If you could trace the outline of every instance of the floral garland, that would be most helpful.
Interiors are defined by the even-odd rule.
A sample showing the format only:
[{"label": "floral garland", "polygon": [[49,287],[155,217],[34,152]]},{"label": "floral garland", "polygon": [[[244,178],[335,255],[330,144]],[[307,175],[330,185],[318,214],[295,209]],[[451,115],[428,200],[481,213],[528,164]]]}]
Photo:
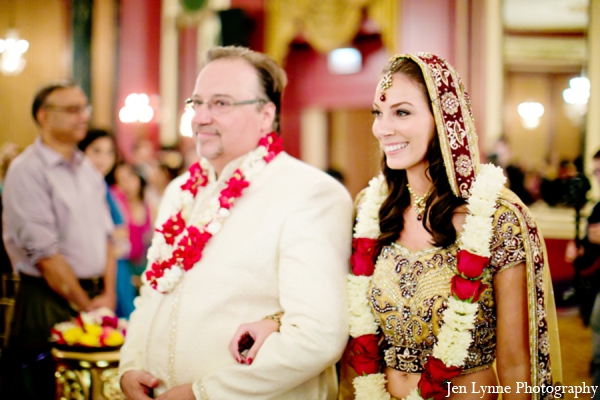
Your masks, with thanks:
[{"label": "floral garland", "polygon": [[177,199],[171,204],[170,217],[156,230],[161,235],[154,235],[151,246],[148,251],[149,268],[143,274],[144,281],[156,290],[162,293],[170,292],[182,278],[184,273],[188,271],[202,258],[203,250],[212,236],[219,232],[223,223],[229,215],[236,199],[242,195],[244,189],[249,186],[252,179],[283,150],[282,140],[274,131],[259,140],[257,148],[245,156],[240,166],[227,181],[224,189],[208,201],[206,209],[194,217],[190,214],[200,187],[207,186],[209,162],[204,158],[190,167],[188,180],[180,187],[181,191]]},{"label": "floral garland", "polygon": [[[447,393],[447,382],[461,373],[472,341],[471,333],[479,308],[477,301],[487,286],[481,281],[490,256],[489,246],[493,234],[492,230],[493,216],[498,195],[506,180],[501,169],[490,164],[484,164],[471,188],[471,194],[467,202],[468,211],[457,256],[457,272],[451,280],[451,296],[442,317],[443,322],[431,355],[427,360],[417,388],[412,390],[405,400],[432,399],[443,399]],[[358,374],[353,383],[357,400],[390,400],[391,396],[386,390],[385,374],[380,373],[381,357],[379,350],[378,324],[369,304],[369,289],[379,251],[377,239],[380,235],[379,224],[379,209],[389,193],[382,174],[370,181],[357,216],[353,241],[353,251],[351,259],[352,272],[348,277],[348,289],[351,340],[349,344],[349,363]]]}]

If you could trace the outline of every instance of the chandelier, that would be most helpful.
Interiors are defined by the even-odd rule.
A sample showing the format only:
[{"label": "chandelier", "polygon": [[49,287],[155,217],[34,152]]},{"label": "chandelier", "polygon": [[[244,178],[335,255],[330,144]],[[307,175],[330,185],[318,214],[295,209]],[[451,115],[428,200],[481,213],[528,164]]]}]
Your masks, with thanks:
[{"label": "chandelier", "polygon": [[517,109],[518,113],[521,118],[521,122],[524,128],[531,130],[537,128],[540,122],[540,118],[544,113],[544,108],[542,104],[538,102],[524,102],[519,104]]},{"label": "chandelier", "polygon": [[18,32],[15,27],[16,12],[14,2],[12,4],[11,17],[8,30],[5,38],[0,40],[0,71],[3,75],[12,76],[18,75],[25,67],[26,62],[23,56],[29,47],[28,41],[19,38]]},{"label": "chandelier", "polygon": [[569,82],[569,87],[563,91],[563,99],[565,103],[565,110],[567,115],[576,126],[581,125],[587,112],[587,105],[590,95],[590,83],[589,79],[583,76],[572,78]]}]

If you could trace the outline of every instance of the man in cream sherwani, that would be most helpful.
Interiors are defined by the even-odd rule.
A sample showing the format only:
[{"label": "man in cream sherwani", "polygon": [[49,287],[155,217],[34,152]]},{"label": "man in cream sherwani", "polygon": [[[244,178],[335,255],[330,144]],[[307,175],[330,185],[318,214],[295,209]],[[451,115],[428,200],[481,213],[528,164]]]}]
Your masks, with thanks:
[{"label": "man in cream sherwani", "polygon": [[[337,398],[335,364],[341,356],[348,337],[345,285],[351,246],[352,201],[346,190],[330,176],[279,151],[278,137],[270,131],[277,130],[281,94],[286,82],[284,71],[265,55],[235,46],[211,49],[206,64],[198,76],[192,98],[186,102],[195,113],[192,122],[202,172],[193,169],[172,182],[163,198],[156,225],[158,229],[149,252],[149,268],[144,275],[146,281],[131,318],[126,341],[121,351],[121,385],[128,399],[149,399],[153,388],[157,399],[197,400],[276,399],[321,400]],[[247,331],[257,344],[247,354],[238,349],[238,340]]]}]

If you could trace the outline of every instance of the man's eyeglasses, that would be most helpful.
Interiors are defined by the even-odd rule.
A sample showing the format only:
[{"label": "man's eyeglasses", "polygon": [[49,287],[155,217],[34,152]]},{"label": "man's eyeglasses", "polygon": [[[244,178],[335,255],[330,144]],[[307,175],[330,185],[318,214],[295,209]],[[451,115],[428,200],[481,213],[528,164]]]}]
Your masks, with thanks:
[{"label": "man's eyeglasses", "polygon": [[262,99],[257,99],[238,101],[236,102],[231,99],[227,98],[213,98],[205,102],[201,100],[189,98],[185,100],[186,109],[195,112],[197,112],[202,105],[207,104],[208,110],[215,114],[222,115],[230,112],[235,106],[259,103],[266,103],[269,101]]},{"label": "man's eyeglasses", "polygon": [[83,106],[79,105],[64,106],[60,106],[48,104],[44,106],[44,108],[53,111],[57,111],[75,115],[76,114],[78,115],[83,114],[90,115],[92,111],[92,106],[90,105]]}]

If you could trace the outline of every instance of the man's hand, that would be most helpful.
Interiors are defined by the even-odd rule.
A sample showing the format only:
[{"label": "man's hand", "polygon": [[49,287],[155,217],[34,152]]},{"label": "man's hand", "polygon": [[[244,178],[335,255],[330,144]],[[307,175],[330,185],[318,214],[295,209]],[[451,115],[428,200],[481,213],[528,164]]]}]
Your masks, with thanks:
[{"label": "man's hand", "polygon": [[600,223],[593,223],[595,224],[590,224],[588,227],[588,238],[590,242],[596,244],[600,245]]},{"label": "man's hand", "polygon": [[106,291],[101,294],[93,298],[89,307],[89,310],[92,310],[104,307],[106,307],[114,311],[116,308],[116,296],[115,292],[106,292]]},{"label": "man's hand", "polygon": [[195,396],[193,392],[191,384],[184,384],[186,385],[181,385],[173,388],[160,395],[156,400],[195,400]]},{"label": "man's hand", "polygon": [[122,377],[120,382],[122,391],[125,395],[127,400],[153,400],[147,395],[150,393],[150,389],[155,388],[159,382],[157,378],[147,372],[138,370],[125,372]]}]

